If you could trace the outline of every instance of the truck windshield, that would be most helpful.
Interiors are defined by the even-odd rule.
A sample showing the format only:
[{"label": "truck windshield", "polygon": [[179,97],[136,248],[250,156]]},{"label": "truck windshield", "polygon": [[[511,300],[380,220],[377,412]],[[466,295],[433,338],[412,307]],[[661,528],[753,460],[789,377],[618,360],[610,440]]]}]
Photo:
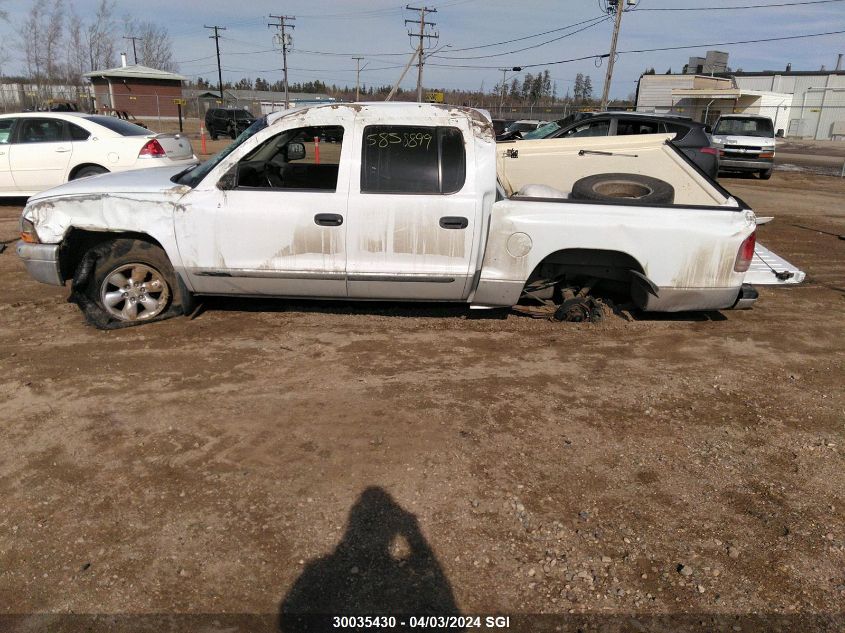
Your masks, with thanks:
[{"label": "truck windshield", "polygon": [[267,127],[267,119],[266,116],[257,120],[247,128],[227,147],[207,161],[188,170],[174,177],[174,182],[194,188],[198,185],[209,172],[247,140],[261,130]]},{"label": "truck windshield", "polygon": [[721,118],[713,133],[717,135],[731,135],[761,137],[773,137],[774,133],[772,121],[768,118]]}]

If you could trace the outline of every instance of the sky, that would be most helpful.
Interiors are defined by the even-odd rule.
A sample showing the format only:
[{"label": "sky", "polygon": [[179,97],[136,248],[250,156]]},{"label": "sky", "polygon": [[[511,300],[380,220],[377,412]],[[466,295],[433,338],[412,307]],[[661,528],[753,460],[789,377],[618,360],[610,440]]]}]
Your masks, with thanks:
[{"label": "sky", "polygon": [[[392,85],[398,79],[416,43],[406,32],[419,26],[403,22],[420,16],[394,0],[289,0],[282,2],[215,0],[147,0],[143,2],[118,0],[116,13],[162,24],[170,30],[180,72],[192,80],[200,76],[216,84],[215,44],[204,25],[225,25],[220,42],[224,80],[261,77],[271,82],[282,78],[282,56],[272,37],[277,32],[267,26],[270,13],[294,16],[293,46],[288,58],[290,83],[317,79],[330,84],[355,86],[355,56],[362,56],[362,85]],[[591,75],[595,96],[600,96],[608,60],[595,57],[609,51],[613,23],[602,10],[603,0],[430,0],[425,5],[415,2],[411,5],[438,9],[425,18],[436,23],[429,32],[438,32],[424,66],[425,89],[466,89],[491,91],[503,78],[500,68],[524,67],[523,73],[508,71],[507,79],[549,69],[559,97],[571,90],[577,72]],[[715,46],[706,45],[845,30],[845,1],[736,10],[716,10],[712,8],[779,4],[798,0],[639,0],[635,9],[624,12],[610,97],[623,98],[632,93],[643,69],[654,67],[658,73],[680,71],[691,55],[704,56],[709,47],[730,53],[729,66],[747,71],[782,69],[791,62],[793,70],[833,69],[838,53],[845,53],[845,34],[781,41]],[[32,0],[0,0],[0,7],[8,13],[8,20],[0,23],[0,41],[6,45],[8,58],[1,70],[8,75],[24,73],[17,33]],[[93,17],[98,0],[66,0],[85,21]],[[416,84],[416,68],[412,68],[401,85],[412,90]],[[690,45],[696,48],[638,53],[628,51]],[[707,10],[659,11],[663,8],[701,9]],[[125,42],[132,62],[131,43]],[[588,59],[556,64],[579,57]]]}]

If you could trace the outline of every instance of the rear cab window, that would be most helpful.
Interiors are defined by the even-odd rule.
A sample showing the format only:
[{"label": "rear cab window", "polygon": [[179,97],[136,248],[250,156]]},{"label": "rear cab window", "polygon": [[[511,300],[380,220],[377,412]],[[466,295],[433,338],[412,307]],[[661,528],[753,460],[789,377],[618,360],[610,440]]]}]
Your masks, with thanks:
[{"label": "rear cab window", "polygon": [[363,132],[361,193],[438,194],[450,194],[462,190],[466,177],[466,156],[463,135],[458,128],[446,126],[410,126],[379,125],[365,127]]}]

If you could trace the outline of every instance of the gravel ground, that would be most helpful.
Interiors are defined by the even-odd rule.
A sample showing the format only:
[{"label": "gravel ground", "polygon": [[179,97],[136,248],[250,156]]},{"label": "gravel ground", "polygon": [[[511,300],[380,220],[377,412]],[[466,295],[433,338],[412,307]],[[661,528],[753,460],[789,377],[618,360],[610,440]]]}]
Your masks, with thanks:
[{"label": "gravel ground", "polygon": [[[216,614],[210,619],[164,619],[178,630],[306,630],[289,615],[301,611],[368,613],[389,611],[513,615],[511,630],[565,630],[583,614],[620,630],[681,630],[680,617],[697,631],[706,618],[727,630],[775,630],[759,618],[780,617],[783,630],[839,630],[845,597],[845,316],[845,242],[803,227],[845,234],[845,180],[777,171],[771,181],[725,177],[721,183],[775,221],[760,228],[759,240],[809,273],[799,288],[763,288],[754,310],[613,319],[598,325],[556,324],[511,314],[503,318],[472,318],[462,306],[212,300],[198,316],[105,333],[87,326],[63,289],[34,283],[9,247],[0,257],[0,610],[2,630],[165,630],[160,617],[97,621],[67,614]],[[0,240],[14,239],[20,205],[0,205]],[[668,615],[666,628],[625,628],[621,621],[656,622]],[[242,613],[269,615],[247,623]]]}]

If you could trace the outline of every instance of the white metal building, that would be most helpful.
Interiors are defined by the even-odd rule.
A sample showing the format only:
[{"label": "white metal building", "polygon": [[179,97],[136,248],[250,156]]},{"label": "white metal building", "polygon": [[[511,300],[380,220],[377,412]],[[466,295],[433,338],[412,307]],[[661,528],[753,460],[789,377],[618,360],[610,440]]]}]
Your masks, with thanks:
[{"label": "white metal building", "polygon": [[637,111],[682,114],[712,124],[720,114],[731,113],[759,114],[770,117],[774,121],[776,130],[783,130],[784,136],[822,140],[841,137],[845,132],[845,71],[775,71],[723,73],[719,76],[685,75],[643,75],[638,84]]}]

